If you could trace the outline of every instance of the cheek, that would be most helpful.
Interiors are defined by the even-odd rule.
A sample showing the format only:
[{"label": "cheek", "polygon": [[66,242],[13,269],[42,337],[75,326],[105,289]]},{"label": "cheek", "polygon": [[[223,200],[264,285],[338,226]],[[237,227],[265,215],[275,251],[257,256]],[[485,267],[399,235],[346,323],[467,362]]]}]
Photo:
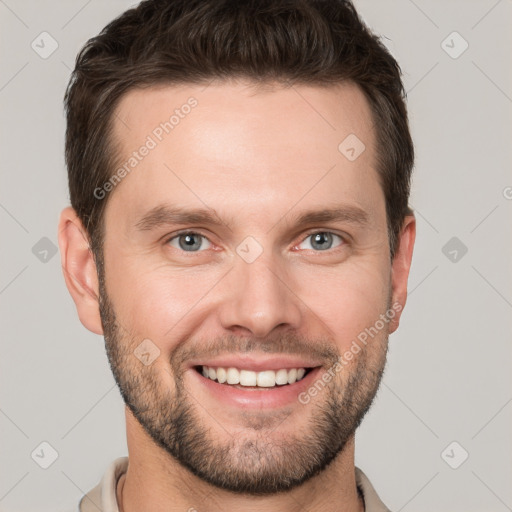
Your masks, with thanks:
[{"label": "cheek", "polygon": [[363,261],[342,265],[335,269],[303,271],[300,279],[302,283],[302,291],[299,295],[305,303],[323,322],[330,330],[329,334],[337,340],[340,349],[344,349],[366,328],[374,324],[381,314],[386,311],[390,284],[385,266]]},{"label": "cheek", "polygon": [[200,315],[208,300],[209,291],[214,292],[216,285],[225,273],[225,269],[211,269],[200,272],[189,269],[171,269],[164,265],[144,269],[141,265],[119,264],[119,270],[114,270],[109,278],[109,292],[116,305],[116,314],[137,337],[149,338],[159,345],[163,351],[173,347],[160,346],[167,340],[178,339],[189,327],[191,319]]}]

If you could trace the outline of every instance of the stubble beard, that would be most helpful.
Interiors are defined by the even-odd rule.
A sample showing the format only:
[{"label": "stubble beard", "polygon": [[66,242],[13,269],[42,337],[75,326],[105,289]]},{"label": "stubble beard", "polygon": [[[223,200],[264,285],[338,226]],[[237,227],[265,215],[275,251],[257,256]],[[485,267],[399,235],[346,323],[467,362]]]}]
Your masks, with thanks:
[{"label": "stubble beard", "polygon": [[[106,350],[110,366],[124,402],[149,436],[168,454],[199,478],[215,487],[239,494],[262,496],[289,491],[322,472],[342,452],[369,409],[377,392],[385,367],[389,332],[384,332],[354,356],[354,364],[340,371],[350,373],[342,385],[335,378],[305,406],[298,402],[291,411],[274,412],[264,416],[258,410],[256,415],[246,414],[241,416],[245,428],[231,434],[227,441],[221,442],[218,438],[227,436],[221,420],[210,417],[185,388],[183,380],[184,365],[176,358],[171,358],[168,370],[175,383],[174,390],[164,383],[159,364],[144,366],[134,355],[133,350],[142,339],[136,340],[119,325],[113,306],[106,293],[104,280],[100,274],[100,311],[104,332]],[[289,423],[296,414],[308,414],[307,426],[285,436],[280,433],[281,424],[289,432]],[[220,436],[215,436],[216,430],[220,430]]]}]

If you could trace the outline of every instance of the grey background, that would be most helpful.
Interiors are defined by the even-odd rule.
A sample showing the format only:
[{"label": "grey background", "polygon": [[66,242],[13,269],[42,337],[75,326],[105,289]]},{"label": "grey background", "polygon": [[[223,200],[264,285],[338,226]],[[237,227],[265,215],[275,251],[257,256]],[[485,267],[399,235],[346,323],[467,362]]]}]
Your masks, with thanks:
[{"label": "grey background", "polygon": [[[388,39],[384,40],[401,65],[408,94],[411,124],[417,152],[411,204],[416,209],[418,233],[410,279],[409,298],[398,332],[391,336],[388,367],[375,404],[357,434],[356,462],[368,475],[385,503],[394,511],[512,511],[512,473],[511,452],[512,401],[511,370],[512,247],[510,234],[512,206],[511,145],[512,63],[512,0],[437,1],[415,0],[355,0],[367,24]],[[64,2],[53,1],[0,0],[0,54],[1,159],[0,220],[2,230],[0,288],[2,327],[0,363],[0,511],[60,511],[74,508],[82,494],[97,484],[111,460],[126,453],[123,404],[108,366],[102,338],[89,332],[80,324],[62,276],[59,256],[50,250],[57,243],[58,212],[69,203],[63,156],[64,122],[62,99],[75,56],[82,44],[132,3],[125,1],[76,0]],[[56,51],[44,60],[30,45],[45,30],[59,43]],[[30,456],[46,440],[58,453],[58,459],[44,470]],[[464,42],[453,31],[469,43],[468,49],[455,59]],[[470,457],[456,469],[448,466],[460,464],[465,449]]]}]

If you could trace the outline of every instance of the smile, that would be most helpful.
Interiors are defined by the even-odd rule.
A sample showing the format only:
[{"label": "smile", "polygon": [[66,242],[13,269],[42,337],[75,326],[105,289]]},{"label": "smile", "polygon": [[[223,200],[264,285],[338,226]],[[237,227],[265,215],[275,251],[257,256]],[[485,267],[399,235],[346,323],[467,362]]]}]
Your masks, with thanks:
[{"label": "smile", "polygon": [[221,367],[211,367],[202,365],[195,368],[201,372],[203,376],[221,384],[232,385],[240,387],[248,387],[271,388],[278,386],[289,385],[301,380],[312,368],[284,368],[276,370],[265,370],[259,372],[231,367],[227,368]]},{"label": "smile", "polygon": [[194,365],[190,374],[192,378],[189,389],[192,395],[197,391],[202,390],[217,403],[224,407],[240,409],[264,410],[290,406],[304,407],[299,400],[299,396],[315,383],[321,376],[324,371],[322,366],[310,367],[298,366],[300,367],[266,369],[257,371],[231,366],[220,366]]}]

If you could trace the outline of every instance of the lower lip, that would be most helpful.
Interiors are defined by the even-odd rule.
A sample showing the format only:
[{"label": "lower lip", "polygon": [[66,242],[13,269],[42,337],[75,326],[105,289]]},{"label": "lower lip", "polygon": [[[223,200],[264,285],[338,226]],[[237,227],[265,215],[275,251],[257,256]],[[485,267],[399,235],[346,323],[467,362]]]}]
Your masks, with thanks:
[{"label": "lower lip", "polygon": [[277,386],[270,388],[257,388],[251,387],[245,390],[230,385],[222,384],[205,377],[194,369],[191,370],[192,374],[198,379],[199,384],[203,386],[221,403],[231,406],[242,407],[246,409],[279,408],[295,403],[299,403],[299,395],[305,391],[318,379],[322,369],[321,367],[316,367],[300,380],[292,384]]}]

